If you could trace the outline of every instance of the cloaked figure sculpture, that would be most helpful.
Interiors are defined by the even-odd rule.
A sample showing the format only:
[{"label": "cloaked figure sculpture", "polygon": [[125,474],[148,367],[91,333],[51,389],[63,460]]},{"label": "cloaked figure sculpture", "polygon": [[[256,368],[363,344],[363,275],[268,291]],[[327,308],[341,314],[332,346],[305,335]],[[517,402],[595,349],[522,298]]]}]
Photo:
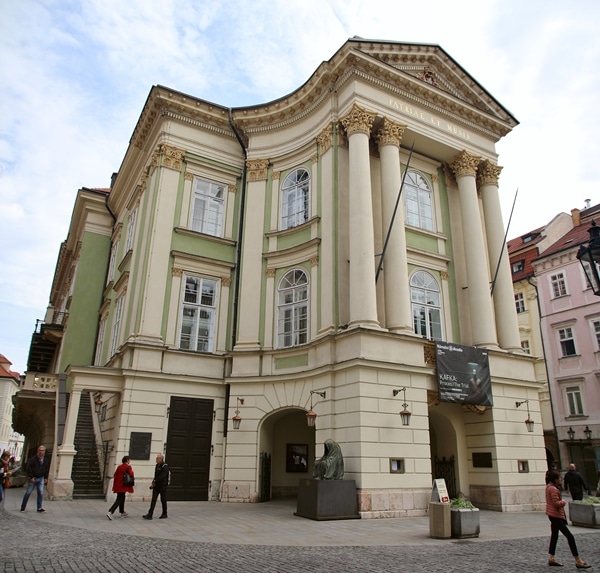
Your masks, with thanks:
[{"label": "cloaked figure sculpture", "polygon": [[342,480],[344,473],[344,466],[342,453],[339,444],[328,438],[324,443],[324,454],[322,458],[316,460],[313,472],[313,478],[325,480]]}]

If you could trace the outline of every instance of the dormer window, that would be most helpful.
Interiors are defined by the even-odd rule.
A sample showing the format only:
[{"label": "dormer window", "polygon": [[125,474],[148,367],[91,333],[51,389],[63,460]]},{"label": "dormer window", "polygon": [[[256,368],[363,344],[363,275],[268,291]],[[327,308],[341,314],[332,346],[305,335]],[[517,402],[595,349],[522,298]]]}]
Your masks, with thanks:
[{"label": "dormer window", "polygon": [[525,261],[521,260],[520,261],[516,261],[512,263],[512,273],[514,274],[522,272],[524,269],[524,262]]}]

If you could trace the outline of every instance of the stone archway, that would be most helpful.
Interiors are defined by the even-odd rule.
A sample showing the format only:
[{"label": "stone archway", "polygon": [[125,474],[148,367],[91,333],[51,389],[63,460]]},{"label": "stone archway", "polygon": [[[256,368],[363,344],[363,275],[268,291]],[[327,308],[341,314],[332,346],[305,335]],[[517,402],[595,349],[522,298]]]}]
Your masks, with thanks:
[{"label": "stone archway", "polygon": [[[305,410],[297,408],[285,408],[271,413],[264,418],[260,429],[259,456],[270,455],[270,476],[259,475],[259,482],[264,481],[268,477],[270,484],[270,499],[297,496],[299,479],[311,477],[314,465],[315,455],[315,429],[307,426]],[[303,452],[306,452],[305,461],[301,460]],[[259,492],[262,484],[259,483]]]}]

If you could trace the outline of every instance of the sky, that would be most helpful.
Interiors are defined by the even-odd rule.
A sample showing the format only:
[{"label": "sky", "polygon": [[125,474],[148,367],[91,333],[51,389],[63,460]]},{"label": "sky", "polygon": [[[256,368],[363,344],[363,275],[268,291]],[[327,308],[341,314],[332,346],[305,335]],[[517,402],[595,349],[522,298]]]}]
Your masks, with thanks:
[{"label": "sky", "polygon": [[13,370],[24,374],[32,333],[45,314],[60,244],[66,239],[76,193],[80,188],[109,187],[111,174],[118,170],[151,87],[158,84],[229,107],[266,103],[290,93],[303,84],[323,61],[329,60],[349,37],[438,44],[519,120],[520,125],[498,143],[502,212],[509,239],[549,223],[557,214],[600,202],[600,107],[600,2],[593,0],[453,0],[147,0],[0,0],[0,353],[11,361]]}]

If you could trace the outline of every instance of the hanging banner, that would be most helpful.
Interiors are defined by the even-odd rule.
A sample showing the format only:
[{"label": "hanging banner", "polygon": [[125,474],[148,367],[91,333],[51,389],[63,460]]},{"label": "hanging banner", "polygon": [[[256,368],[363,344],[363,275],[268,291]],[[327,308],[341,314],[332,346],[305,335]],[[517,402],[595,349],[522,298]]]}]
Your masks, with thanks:
[{"label": "hanging banner", "polygon": [[452,343],[436,342],[436,351],[439,397],[440,401],[455,403],[489,406],[493,406],[493,402],[488,353],[486,349]]}]

